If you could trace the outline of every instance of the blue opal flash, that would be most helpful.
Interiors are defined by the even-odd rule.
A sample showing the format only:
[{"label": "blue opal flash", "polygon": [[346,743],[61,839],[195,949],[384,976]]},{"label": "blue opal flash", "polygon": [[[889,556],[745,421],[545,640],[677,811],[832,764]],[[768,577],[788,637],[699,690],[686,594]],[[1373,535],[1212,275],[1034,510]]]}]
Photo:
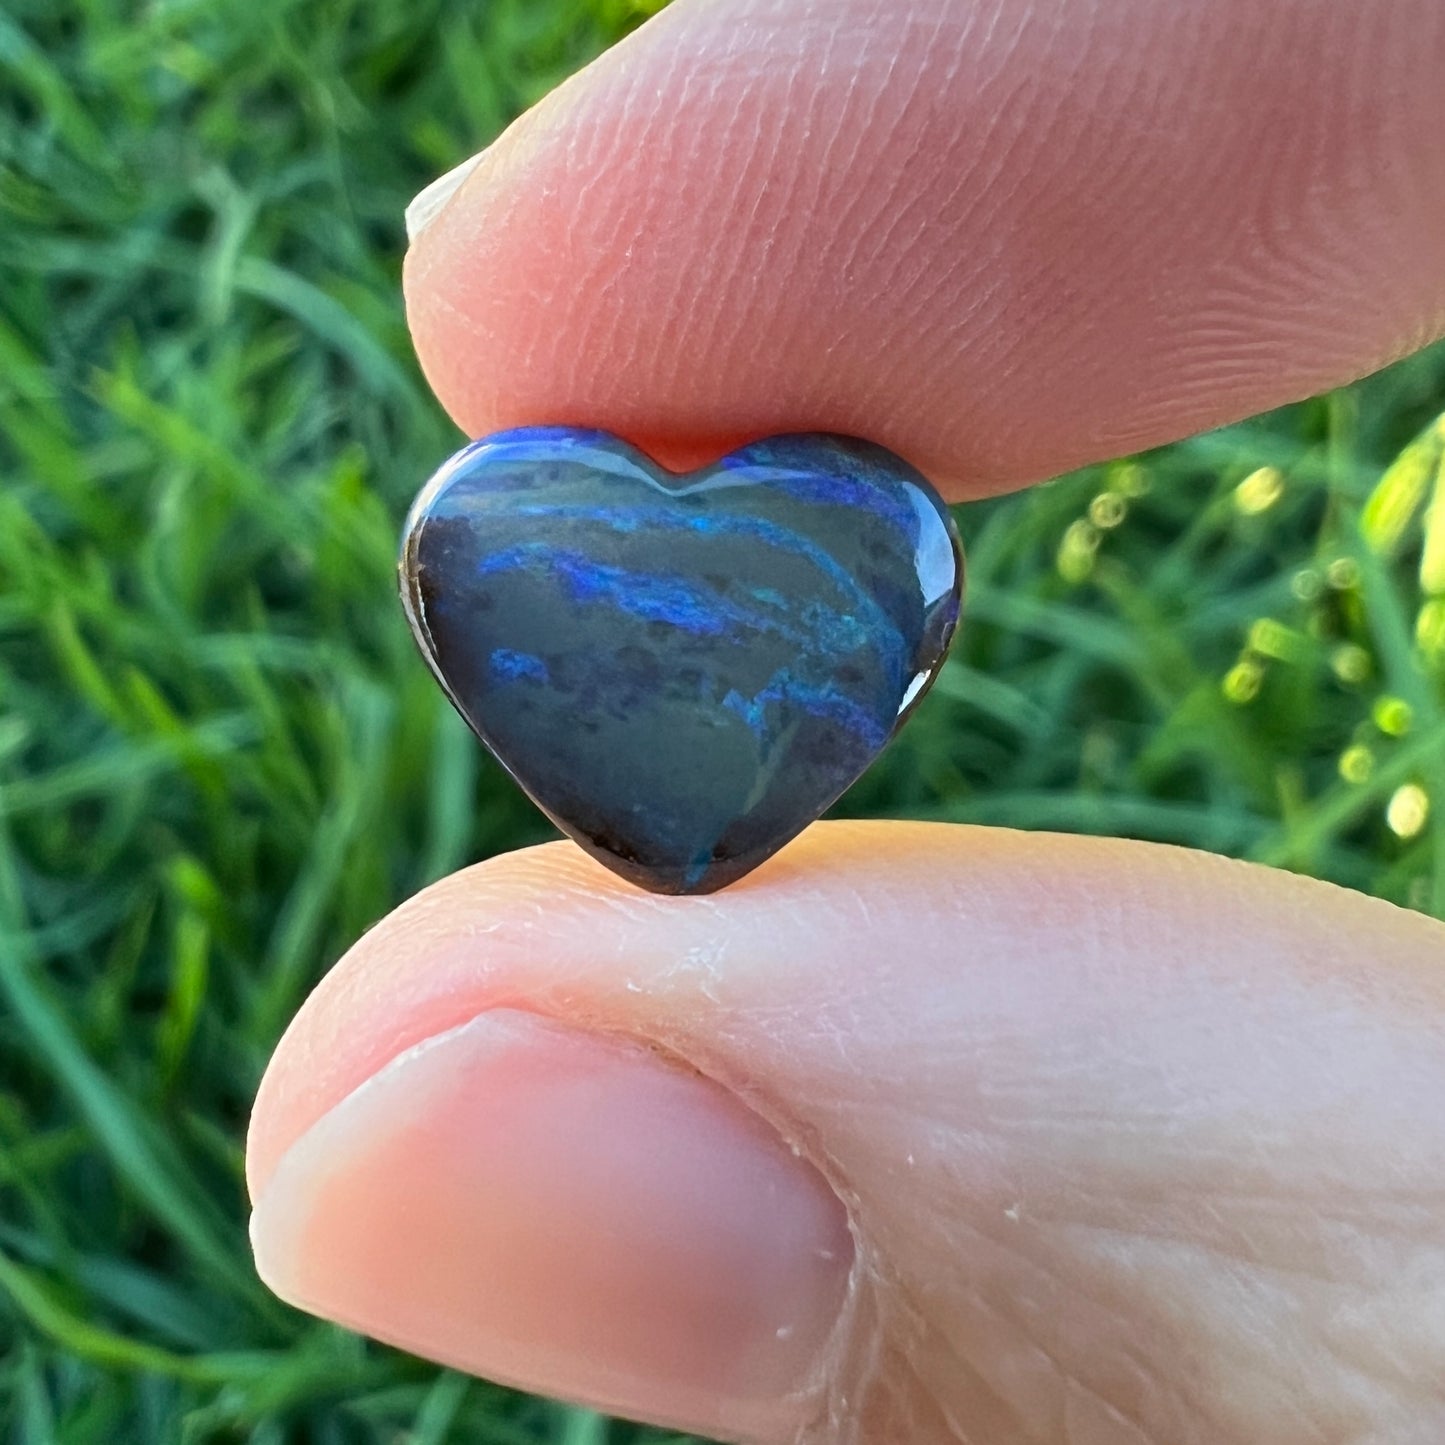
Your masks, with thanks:
[{"label": "blue opal flash", "polygon": [[423,656],[460,714],[541,809],[588,852],[641,888],[671,894],[712,892],[743,877],[825,811],[877,756],[934,679],[958,622],[963,584],[962,552],[949,511],[921,474],[872,442],[822,434],[786,435],[751,444],[692,474],[675,475],[610,433],[564,427],[530,427],[502,432],[466,446],[445,464],[417,497],[404,531],[401,559],[402,598]]}]

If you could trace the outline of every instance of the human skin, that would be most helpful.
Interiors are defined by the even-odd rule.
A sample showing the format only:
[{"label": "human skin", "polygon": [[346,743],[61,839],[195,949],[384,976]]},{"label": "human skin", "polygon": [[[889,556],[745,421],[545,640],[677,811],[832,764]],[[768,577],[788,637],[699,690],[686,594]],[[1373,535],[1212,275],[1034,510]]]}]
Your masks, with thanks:
[{"label": "human skin", "polygon": [[[1317,882],[1157,845],[940,826],[819,824],[746,880],[710,898],[652,898],[562,843],[494,859],[426,890],[365,936],[321,985],[283,1038],[258,1097],[248,1148],[257,1266],[275,1290],[307,1308],[478,1374],[727,1439],[1028,1445],[1439,1445],[1445,1427],[1445,926]],[[1164,441],[1347,381],[1445,331],[1445,9],[1435,0],[1356,5],[1316,0],[1051,0],[682,0],[522,118],[427,215],[406,262],[408,316],[433,389],[469,433],[541,420],[604,426],[682,465],[759,434],[831,428],[884,441],[960,498],[1015,488],[1088,460]]]}]

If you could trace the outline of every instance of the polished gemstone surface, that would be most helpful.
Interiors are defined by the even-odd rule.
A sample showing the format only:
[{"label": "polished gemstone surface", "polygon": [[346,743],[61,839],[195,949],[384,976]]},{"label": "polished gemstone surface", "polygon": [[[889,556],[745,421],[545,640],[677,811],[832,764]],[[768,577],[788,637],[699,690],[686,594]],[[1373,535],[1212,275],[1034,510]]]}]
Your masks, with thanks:
[{"label": "polished gemstone surface", "polygon": [[708,893],[743,876],[819,816],[873,760],[933,678],[958,620],[962,578],[961,552],[949,513],[923,478],[894,455],[870,443],[823,435],[782,436],[751,444],[692,474],[674,475],[607,433],[549,426],[501,432],[459,451],[419,495],[406,526],[401,562],[403,599],[423,653],[458,710],[537,804],[585,849],[643,888],[666,893]]}]

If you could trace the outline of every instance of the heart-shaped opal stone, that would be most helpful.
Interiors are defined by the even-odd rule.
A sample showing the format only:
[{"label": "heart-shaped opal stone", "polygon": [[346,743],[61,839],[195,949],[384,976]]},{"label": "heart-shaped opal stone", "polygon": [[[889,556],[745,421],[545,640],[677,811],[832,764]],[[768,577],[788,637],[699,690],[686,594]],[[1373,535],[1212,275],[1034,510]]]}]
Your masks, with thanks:
[{"label": "heart-shaped opal stone", "polygon": [[961,551],[948,510],[920,474],[877,445],[825,434],[781,436],[748,445],[692,475],[672,475],[623,441],[602,432],[547,426],[502,432],[468,446],[449,461],[419,496],[406,526],[401,562],[403,599],[424,656],[463,717],[549,818],[592,854],[635,884],[664,894],[712,892],[746,874],[822,813],[875,758],[936,674],[958,619],[962,580]]}]

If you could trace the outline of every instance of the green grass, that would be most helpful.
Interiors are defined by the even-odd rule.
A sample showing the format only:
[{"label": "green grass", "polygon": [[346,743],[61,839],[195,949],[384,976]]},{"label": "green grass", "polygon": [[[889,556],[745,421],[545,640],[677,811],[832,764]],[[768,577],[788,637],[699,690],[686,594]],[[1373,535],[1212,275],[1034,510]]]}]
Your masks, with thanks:
[{"label": "green grass", "polygon": [[[456,439],[419,380],[404,336],[398,290],[401,210],[410,195],[636,20],[626,1],[171,0],[142,6],[114,0],[11,0],[0,13],[0,1441],[621,1442],[643,1434],[437,1370],[295,1314],[258,1286],[245,1245],[240,1143],[253,1089],[279,1031],[320,974],[361,931],[415,888],[471,859],[547,837],[548,828],[471,743],[416,659],[392,592],[393,541],[410,494]],[[1169,839],[1304,870],[1445,916],[1445,520],[1442,468],[1445,350],[1436,348],[1346,392],[960,514],[972,566],[968,626],[952,663],[906,734],[840,809]]]}]

